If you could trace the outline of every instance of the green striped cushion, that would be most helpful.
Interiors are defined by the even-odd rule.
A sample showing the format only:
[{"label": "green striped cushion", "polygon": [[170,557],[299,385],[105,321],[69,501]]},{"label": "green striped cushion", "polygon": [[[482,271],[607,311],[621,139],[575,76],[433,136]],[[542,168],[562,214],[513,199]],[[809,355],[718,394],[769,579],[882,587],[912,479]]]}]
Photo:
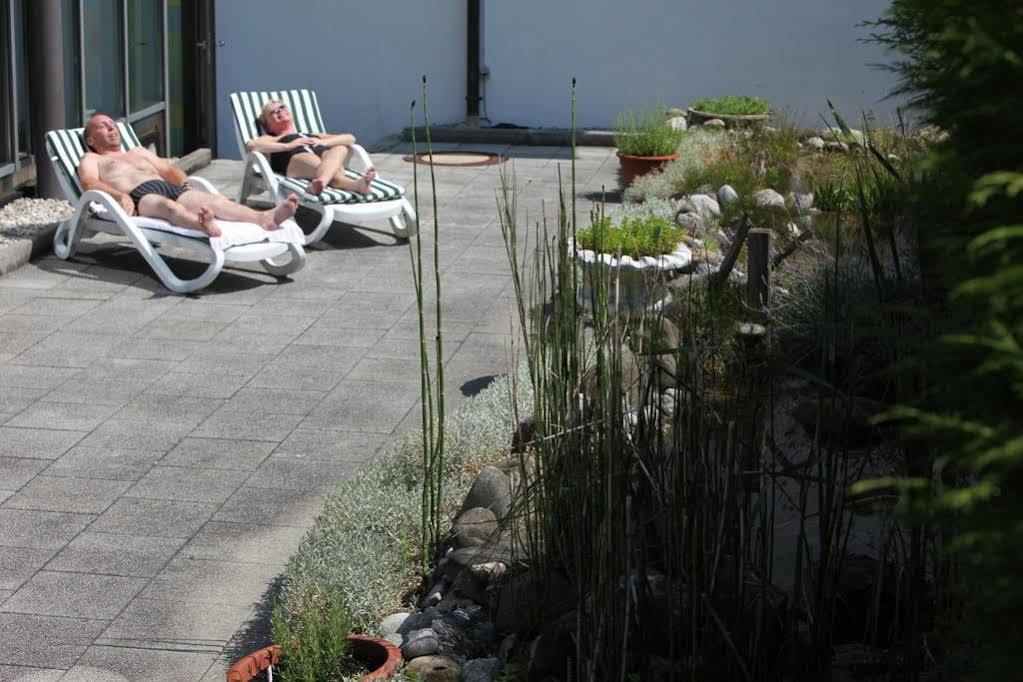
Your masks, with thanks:
[{"label": "green striped cushion", "polygon": [[[76,198],[82,194],[82,188],[77,172],[78,165],[86,152],[83,136],[84,128],[49,131],[46,135],[46,144],[49,155],[57,160],[56,166],[76,191]],[[121,135],[121,147],[124,152],[141,145],[130,125],[124,122],[118,122],[117,126]]]},{"label": "green striped cushion", "polygon": [[279,100],[287,104],[292,113],[297,131],[311,134],[324,133],[325,129],[315,93],[309,90],[303,90],[237,92],[230,95],[230,100],[236,126],[240,132],[243,144],[266,133],[257,122],[261,109],[268,101]]},{"label": "green striped cushion", "polygon": [[[404,188],[384,180],[374,179],[371,184],[372,195],[364,195],[335,188],[328,188],[319,196],[310,194],[307,190],[310,180],[291,178],[278,175],[279,182],[285,187],[297,193],[303,200],[325,204],[341,204],[366,203],[396,199],[402,197],[405,192]],[[361,178],[362,174],[356,171],[346,169],[345,173],[348,178],[355,179]]]},{"label": "green striped cushion", "polygon": [[[258,122],[260,111],[267,102],[272,100],[285,102],[291,110],[297,131],[312,134],[326,133],[315,92],[308,90],[235,92],[229,96],[235,123],[243,144],[265,134]],[[278,179],[284,186],[298,194],[304,201],[332,204],[364,203],[397,199],[405,194],[405,188],[383,180],[374,180],[372,184],[372,195],[363,195],[333,188],[329,188],[318,196],[307,193],[309,180],[290,178],[278,174]],[[346,175],[356,180],[363,175],[359,172],[345,169]]]}]

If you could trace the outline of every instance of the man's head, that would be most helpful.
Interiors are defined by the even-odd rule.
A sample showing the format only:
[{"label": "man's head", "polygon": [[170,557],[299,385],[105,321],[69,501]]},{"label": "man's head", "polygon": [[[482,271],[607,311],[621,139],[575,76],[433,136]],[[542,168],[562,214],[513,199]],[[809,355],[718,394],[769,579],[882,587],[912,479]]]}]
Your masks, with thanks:
[{"label": "man's head", "polygon": [[280,135],[290,127],[293,121],[290,110],[286,104],[279,100],[271,100],[264,105],[259,116],[259,121],[265,130],[272,135]]},{"label": "man's head", "polygon": [[88,121],[84,129],[83,137],[87,147],[98,153],[114,151],[121,151],[121,136],[114,120],[108,115],[101,113],[95,113]]}]

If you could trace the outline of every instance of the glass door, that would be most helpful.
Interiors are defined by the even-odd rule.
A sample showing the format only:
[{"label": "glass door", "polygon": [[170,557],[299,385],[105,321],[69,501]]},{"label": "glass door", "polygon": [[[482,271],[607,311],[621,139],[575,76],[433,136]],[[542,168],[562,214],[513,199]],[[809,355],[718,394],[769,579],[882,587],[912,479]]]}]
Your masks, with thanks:
[{"label": "glass door", "polygon": [[81,48],[83,55],[83,75],[82,84],[84,107],[83,123],[96,112],[105,113],[114,118],[122,118],[126,112],[124,92],[125,72],[123,0],[81,0]]}]

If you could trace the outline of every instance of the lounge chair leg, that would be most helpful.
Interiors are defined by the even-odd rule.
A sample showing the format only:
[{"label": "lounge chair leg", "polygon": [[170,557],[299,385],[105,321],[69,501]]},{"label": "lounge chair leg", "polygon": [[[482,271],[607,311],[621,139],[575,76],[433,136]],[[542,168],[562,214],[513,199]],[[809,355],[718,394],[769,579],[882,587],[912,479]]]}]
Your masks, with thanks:
[{"label": "lounge chair leg", "polygon": [[324,206],[316,209],[322,211],[321,216],[321,220],[315,229],[305,237],[304,245],[308,245],[320,241],[330,228],[334,220],[334,211],[332,207],[328,206]]},{"label": "lounge chair leg", "polygon": [[255,176],[251,163],[246,163],[246,168],[244,173],[241,187],[237,203],[245,205],[247,199],[252,193]]},{"label": "lounge chair leg", "polygon": [[402,201],[402,214],[399,216],[393,216],[390,220],[392,231],[399,239],[407,239],[415,235],[418,231],[418,224],[417,217],[411,205],[408,200],[403,198]]},{"label": "lounge chair leg", "polygon": [[266,259],[260,263],[268,273],[276,277],[284,277],[300,269],[304,266],[306,259],[306,255],[303,248],[293,244],[288,245],[287,259],[280,263],[276,262],[275,259]]}]

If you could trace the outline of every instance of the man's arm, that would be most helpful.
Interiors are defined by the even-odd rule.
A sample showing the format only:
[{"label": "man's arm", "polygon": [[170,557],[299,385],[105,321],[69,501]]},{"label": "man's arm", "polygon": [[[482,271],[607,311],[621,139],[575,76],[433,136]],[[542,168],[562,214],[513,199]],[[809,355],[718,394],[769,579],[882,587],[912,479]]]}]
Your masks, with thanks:
[{"label": "man's arm", "polygon": [[140,147],[142,153],[152,164],[157,173],[165,180],[179,186],[184,185],[187,181],[187,175],[179,168],[168,160],[160,157],[147,149]]},{"label": "man's arm", "polygon": [[109,194],[120,204],[122,208],[129,216],[134,214],[134,203],[129,195],[102,181],[100,177],[97,154],[87,153],[83,157],[78,168],[78,174],[84,190],[100,190]]}]

